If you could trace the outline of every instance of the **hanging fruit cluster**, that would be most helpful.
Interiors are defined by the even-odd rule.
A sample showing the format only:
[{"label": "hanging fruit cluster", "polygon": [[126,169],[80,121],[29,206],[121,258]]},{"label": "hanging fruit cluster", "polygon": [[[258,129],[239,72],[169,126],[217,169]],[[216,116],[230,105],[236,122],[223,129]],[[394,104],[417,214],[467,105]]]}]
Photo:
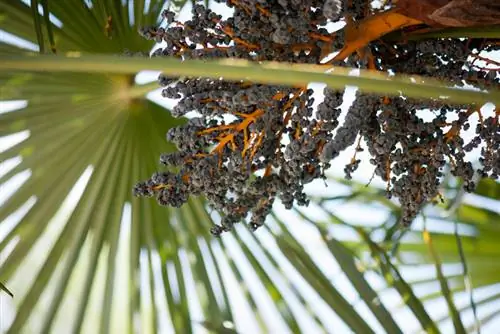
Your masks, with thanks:
[{"label": "hanging fruit cluster", "polygon": [[[493,116],[483,117],[478,104],[454,105],[438,100],[420,100],[399,96],[378,96],[358,92],[341,125],[338,120],[344,92],[325,88],[323,101],[314,108],[314,91],[309,88],[258,84],[252,82],[190,77],[178,78],[161,75],[159,81],[165,98],[180,99],[172,112],[177,118],[193,111],[198,114],[184,125],[168,130],[167,140],[176,144],[178,152],[161,155],[160,161],[169,168],[136,185],[133,192],[139,196],[155,196],[159,204],[180,207],[193,195],[203,195],[222,215],[222,222],[211,229],[216,236],[249,217],[249,226],[254,230],[263,224],[277,196],[287,209],[294,204],[307,205],[309,201],[303,190],[305,185],[318,178],[325,178],[325,170],[332,166],[338,154],[355,144],[355,151],[368,150],[375,174],[387,183],[387,195],[398,199],[402,207],[402,224],[409,225],[424,204],[437,196],[445,164],[450,164],[453,175],[463,178],[465,190],[474,190],[473,174],[498,179],[500,172],[500,109]],[[415,40],[384,38],[391,31],[403,31],[403,36],[447,26],[478,25],[474,20],[478,5],[464,15],[466,1],[429,0],[421,1],[399,0],[395,8],[390,5],[374,8],[371,1],[361,0],[226,0],[226,4],[234,10],[232,17],[225,19],[201,5],[194,5],[191,19],[184,22],[175,21],[175,14],[166,10],[163,14],[167,27],[145,27],[141,32],[145,37],[166,43],[165,47],[155,51],[153,56],[168,56],[186,59],[238,58],[254,61],[276,61],[292,63],[328,64],[444,79],[458,86],[473,85],[482,89],[499,88],[498,64],[481,56],[480,52],[500,50],[500,40],[461,38]],[[481,146],[481,168],[476,171],[467,159],[467,153]],[[490,5],[489,18],[478,23],[499,23],[497,5]],[[361,161],[354,156],[344,170],[349,179]],[[469,142],[464,142],[460,132],[476,126],[476,136]],[[329,22],[345,21],[346,27],[333,33],[327,29]],[[430,121],[421,119],[416,112],[425,108],[435,117]],[[324,57],[338,51],[333,60],[325,63]],[[480,115],[477,124],[470,121],[473,114]],[[477,67],[478,61],[487,62],[488,68]]]}]

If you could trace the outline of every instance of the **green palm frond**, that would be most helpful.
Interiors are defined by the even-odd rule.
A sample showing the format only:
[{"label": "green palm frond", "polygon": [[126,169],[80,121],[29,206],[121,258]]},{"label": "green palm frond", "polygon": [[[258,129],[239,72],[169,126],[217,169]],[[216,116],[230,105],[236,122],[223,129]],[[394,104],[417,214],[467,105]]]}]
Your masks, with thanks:
[{"label": "green palm frond", "polygon": [[[346,203],[363,203],[368,207],[375,207],[388,213],[386,221],[381,224],[368,229],[361,229],[361,225],[346,225],[359,233],[358,241],[344,240],[360,257],[368,251],[375,260],[374,264],[366,263],[366,268],[381,272],[387,280],[388,288],[394,286],[401,294],[403,286],[397,281],[403,277],[407,284],[408,299],[403,302],[414,311],[419,310],[409,304],[414,298],[411,291],[420,285],[429,284],[438,284],[439,290],[420,294],[417,299],[425,304],[444,299],[449,307],[449,315],[432,319],[439,324],[450,319],[454,322],[455,332],[475,331],[474,322],[468,324],[472,329],[464,325],[461,313],[476,311],[478,306],[491,305],[499,301],[500,268],[497,264],[500,251],[497,246],[500,235],[500,213],[478,205],[481,201],[470,202],[462,199],[454,211],[442,216],[446,208],[429,208],[426,218],[427,229],[405,231],[403,236],[394,234],[394,227],[400,231],[397,222],[400,215],[400,208],[385,197],[385,190],[352,181],[333,179],[331,182],[352,186],[352,191],[347,195],[330,197],[324,196],[316,198],[316,202],[325,215],[329,217],[328,223],[315,222],[325,238],[333,233],[325,228],[333,223],[337,225],[341,221],[335,213]],[[480,181],[473,196],[483,196],[490,201],[497,201],[500,183],[487,179]],[[428,269],[429,274],[412,278],[409,273],[416,266],[435,269]],[[470,294],[469,303],[458,307],[454,301],[459,294]],[[489,294],[476,301],[471,297],[477,289],[490,289]],[[486,323],[496,318],[480,314],[478,323]],[[297,211],[306,221],[313,222],[306,211]],[[449,266],[461,267],[450,274],[442,269]],[[420,322],[425,329],[426,323]],[[453,189],[459,189],[459,184]],[[378,292],[384,293],[385,289]]]},{"label": "green palm frond", "polygon": [[[56,52],[61,53],[69,51],[79,51],[95,53],[115,53],[122,54],[125,49],[135,52],[146,52],[153,46],[152,42],[144,39],[136,31],[141,27],[156,24],[158,21],[165,2],[161,0],[141,1],[132,1],[132,7],[119,1],[88,1],[91,5],[87,6],[86,1],[70,0],[68,1],[47,1],[50,13],[62,24],[62,28],[54,24],[50,26],[54,36]],[[25,2],[18,0],[7,0],[0,2],[1,28],[6,31],[33,43],[37,43],[37,35],[41,35],[44,39],[44,44],[50,44],[46,22],[43,16],[43,11],[38,10],[39,15],[33,15],[31,8]],[[182,7],[185,1],[176,1],[178,7]],[[34,24],[33,17],[37,18]]]},{"label": "green palm frond", "polygon": [[162,71],[165,75],[180,76],[199,76],[215,78],[223,77],[229,80],[238,80],[242,78],[255,82],[292,85],[303,85],[312,82],[322,82],[333,88],[343,88],[347,85],[356,85],[360,90],[371,93],[388,94],[396,95],[403,92],[410,97],[431,99],[429,98],[443,99],[458,103],[469,103],[473,101],[484,104],[489,102],[500,103],[500,91],[496,89],[484,92],[452,88],[450,84],[429,79],[424,79],[416,77],[398,76],[391,78],[387,75],[370,71],[362,71],[358,77],[350,75],[350,70],[345,68],[336,68],[332,73],[325,73],[323,66],[302,64],[298,65],[281,64],[272,62],[268,63],[254,64],[244,60],[222,60],[218,61],[196,60],[186,60],[181,63],[175,57],[146,59],[139,57],[130,58],[111,56],[72,54],[68,57],[46,56],[11,56],[1,57],[0,69],[21,70],[48,72],[84,72],[99,73],[105,70],[113,73],[126,74],[135,73],[143,69]]},{"label": "green palm frond", "polygon": [[10,296],[13,297],[13,294],[4,284],[0,283],[0,290],[2,290]]},{"label": "green palm frond", "polygon": [[[6,185],[20,173],[29,171],[29,176],[0,207],[0,219],[8,229],[0,243],[0,250],[8,252],[3,260],[0,275],[16,292],[16,315],[9,328],[10,332],[67,328],[82,329],[97,316],[90,309],[96,307],[102,311],[95,322],[101,331],[107,331],[118,326],[111,316],[117,310],[116,296],[130,296],[120,309],[126,314],[120,328],[132,329],[137,312],[148,310],[146,319],[154,313],[154,293],[149,304],[141,304],[142,287],[139,271],[151,276],[152,256],[158,256],[163,263],[170,262],[176,270],[172,273],[162,272],[173,328],[188,330],[192,325],[183,279],[182,267],[178,252],[181,247],[200,258],[200,251],[193,242],[188,244],[170,224],[173,220],[184,221],[181,210],[168,210],[131,198],[132,185],[155,170],[158,154],[173,148],[164,142],[165,130],[180,123],[165,110],[144,98],[156,85],[135,85],[135,73],[118,75],[105,71],[101,74],[71,74],[16,72],[2,71],[1,99],[6,100],[23,99],[28,106],[0,115],[2,137],[29,130],[29,137],[0,153],[0,161],[22,158],[21,162],[0,176],[0,183]],[[123,53],[124,49],[147,52],[153,45],[139,36],[137,30],[139,26],[156,23],[164,1],[150,1],[147,10],[144,1],[134,1],[134,25],[129,20],[129,7],[114,1],[94,2],[90,9],[81,1],[51,2],[50,12],[62,22],[62,28],[52,24],[57,52],[76,52]],[[37,40],[30,7],[19,1],[1,2],[2,29],[31,42]],[[226,307],[217,306],[213,297],[201,304],[212,311],[206,318],[218,325],[224,319],[232,320]],[[191,224],[189,235],[206,236],[211,221],[205,217]],[[26,51],[2,41],[1,54],[18,55]],[[179,298],[173,298],[168,278],[177,275]],[[83,296],[70,312],[64,306],[76,295]],[[51,307],[40,309],[39,298],[49,298]],[[31,199],[35,199],[28,212],[21,216],[19,212]],[[124,254],[127,270],[118,267],[119,254]],[[141,253],[149,254],[149,262],[141,269]],[[95,290],[104,288],[105,293],[102,298],[95,299]],[[145,329],[157,327],[157,321],[145,322]],[[108,17],[112,18],[112,31],[105,30]],[[205,266],[197,264],[198,272],[207,275]],[[127,224],[129,231],[128,236],[119,237]],[[68,324],[63,320],[70,313],[74,320]],[[121,291],[113,288],[118,280],[123,285]],[[208,284],[204,290],[207,296],[212,293]],[[37,21],[43,31],[45,22],[41,19]],[[33,318],[42,319],[34,328]],[[68,205],[76,196],[77,204]],[[120,280],[116,273],[129,278]],[[81,285],[74,288],[75,279]],[[193,205],[202,205],[193,200]]]}]

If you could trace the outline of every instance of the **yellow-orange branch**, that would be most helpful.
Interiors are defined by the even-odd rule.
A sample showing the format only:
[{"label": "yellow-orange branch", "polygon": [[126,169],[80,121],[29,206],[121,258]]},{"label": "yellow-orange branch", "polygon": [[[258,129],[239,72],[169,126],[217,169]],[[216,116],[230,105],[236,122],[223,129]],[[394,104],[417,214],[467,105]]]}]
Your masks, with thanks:
[{"label": "yellow-orange branch", "polygon": [[371,16],[359,22],[354,22],[351,20],[347,24],[345,31],[345,47],[334,57],[333,61],[338,61],[344,59],[354,52],[362,48],[372,41],[376,40],[388,33],[406,27],[414,25],[422,24],[423,22],[398,13],[392,10]]}]

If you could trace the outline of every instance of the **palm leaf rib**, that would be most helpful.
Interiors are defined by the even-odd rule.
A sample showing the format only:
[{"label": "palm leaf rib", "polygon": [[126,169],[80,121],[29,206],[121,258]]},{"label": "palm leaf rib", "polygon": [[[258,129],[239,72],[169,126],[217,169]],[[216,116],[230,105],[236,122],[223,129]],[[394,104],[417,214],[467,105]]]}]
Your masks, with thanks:
[{"label": "palm leaf rib", "polygon": [[29,56],[21,57],[0,57],[0,69],[10,69],[36,71],[92,72],[100,73],[104,70],[113,73],[131,74],[144,69],[163,71],[166,75],[181,76],[197,76],[217,78],[223,77],[229,80],[238,80],[243,77],[250,81],[273,84],[302,85],[312,82],[322,82],[333,88],[342,88],[346,85],[356,85],[360,90],[372,93],[389,94],[396,95],[402,92],[409,97],[422,98],[438,98],[460,103],[469,103],[473,101],[477,103],[500,103],[500,91],[493,89],[488,92],[475,91],[452,88],[430,79],[425,79],[425,84],[423,79],[402,77],[390,80],[388,76],[370,72],[362,72],[358,78],[350,75],[346,68],[339,68],[329,73],[324,73],[324,68],[316,65],[300,65],[292,66],[284,64],[272,63],[257,65],[244,61],[235,60],[231,61],[213,61],[187,60],[180,64],[176,58],[157,58],[147,59],[135,57],[130,58],[92,55],[80,56],[75,57],[46,56],[39,58]]}]

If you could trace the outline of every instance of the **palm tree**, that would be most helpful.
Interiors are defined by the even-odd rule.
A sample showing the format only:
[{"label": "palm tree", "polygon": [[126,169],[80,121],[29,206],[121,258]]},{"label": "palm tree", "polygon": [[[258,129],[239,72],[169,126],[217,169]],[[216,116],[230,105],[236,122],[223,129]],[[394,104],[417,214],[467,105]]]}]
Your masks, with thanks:
[{"label": "palm tree", "polygon": [[[427,243],[411,242],[422,233],[408,230],[403,239],[395,224],[399,208],[383,197],[381,190],[349,183],[350,195],[318,197],[314,205],[325,217],[323,222],[311,216],[311,212],[294,209],[295,225],[284,222],[278,210],[263,231],[253,234],[242,226],[220,239],[214,239],[208,232],[216,213],[208,211],[202,198],[192,199],[180,209],[167,209],[131,196],[132,185],[157,170],[157,155],[174,148],[164,141],[164,132],[183,121],[172,118],[167,110],[146,98],[156,84],[136,84],[135,75],[141,69],[181,71],[186,75],[258,76],[269,80],[278,71],[283,84],[296,80],[323,81],[343,87],[348,81],[368,89],[398,90],[406,82],[382,84],[375,76],[370,85],[340,74],[334,78],[323,74],[274,68],[257,73],[250,67],[215,64],[209,68],[204,64],[189,61],[180,70],[167,61],[122,55],[149,51],[154,45],[138,35],[137,28],[157,23],[165,1],[35,1],[3,0],[0,4],[0,26],[6,37],[0,40],[1,96],[0,139],[10,144],[0,152],[1,171],[0,180],[0,278],[14,295],[13,299],[2,293],[0,302],[6,306],[0,328],[8,332],[181,332],[284,332],[350,330],[357,332],[405,332],[408,318],[414,329],[436,332],[442,327],[439,319],[423,303],[432,299],[445,300],[456,332],[468,329],[457,313],[498,301],[498,290],[475,302],[456,306],[452,295],[465,291],[470,295],[469,281],[474,289],[500,282],[500,269],[496,265],[499,214],[471,204],[456,204],[457,210],[438,222],[469,224],[474,233],[458,238],[450,232],[423,233]],[[385,208],[390,212],[386,222],[376,228],[360,227],[336,216],[330,209],[332,201],[355,201]],[[406,274],[408,264],[435,265],[436,274],[414,280]],[[394,315],[395,306],[383,299],[395,292],[414,316]],[[457,99],[498,100],[498,96],[476,92],[457,93],[440,87]],[[478,194],[499,201],[499,183],[487,182],[478,188]],[[441,293],[429,293],[417,297],[413,287],[428,282],[441,284]],[[449,273],[442,270],[449,263],[458,263],[467,270]],[[57,57],[27,55],[28,47],[44,53],[57,52]],[[426,86],[412,87],[414,96],[425,95]],[[494,316],[479,314],[478,321],[490,321]],[[342,234],[335,232],[338,227],[351,232]],[[185,1],[172,2],[180,9]]]}]

